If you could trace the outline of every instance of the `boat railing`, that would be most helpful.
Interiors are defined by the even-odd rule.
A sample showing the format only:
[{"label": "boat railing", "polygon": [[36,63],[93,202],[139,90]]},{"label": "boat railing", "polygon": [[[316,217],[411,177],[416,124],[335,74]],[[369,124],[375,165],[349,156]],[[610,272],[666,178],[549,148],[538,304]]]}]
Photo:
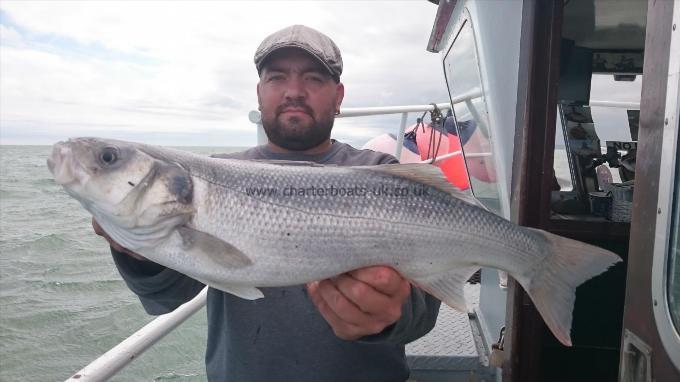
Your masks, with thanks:
[{"label": "boat railing", "polygon": [[590,106],[604,107],[615,108],[621,108],[633,110],[640,110],[640,103],[638,102],[611,101],[601,100],[592,100],[587,104]]},{"label": "boat railing", "polygon": [[[435,105],[414,105],[410,106],[384,107],[348,108],[350,109],[341,109],[340,113],[337,118],[358,117],[376,115],[401,114],[401,120],[397,134],[397,138],[396,149],[394,155],[397,159],[401,157],[401,152],[403,147],[404,135],[408,118],[409,112],[425,112],[434,110]],[[447,110],[451,108],[451,103],[441,103],[436,105],[436,107],[441,110]]]}]

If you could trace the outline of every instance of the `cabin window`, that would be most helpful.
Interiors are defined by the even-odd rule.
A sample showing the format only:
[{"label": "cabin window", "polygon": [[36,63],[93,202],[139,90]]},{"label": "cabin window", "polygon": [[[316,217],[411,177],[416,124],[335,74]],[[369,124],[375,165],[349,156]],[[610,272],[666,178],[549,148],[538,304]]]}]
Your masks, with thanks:
[{"label": "cabin window", "polygon": [[493,138],[490,132],[488,114],[480,72],[473,30],[470,20],[465,20],[462,25],[455,39],[443,61],[448,90],[454,110],[454,116],[459,137],[460,137],[472,191],[476,198],[494,212],[500,213],[500,202],[492,145]]},{"label": "cabin window", "polygon": [[[601,220],[609,220],[617,222],[630,222],[639,118],[639,105],[641,86],[641,75],[632,76],[625,81],[618,80],[610,74],[593,73],[589,78],[578,78],[586,84],[579,86],[588,90],[577,92],[573,90],[580,87],[572,84],[559,94],[557,125],[558,129],[555,142],[554,170],[555,174],[552,190],[552,211],[558,214],[588,216]],[[574,96],[582,93],[589,95]],[[568,76],[561,81],[568,81]]]},{"label": "cabin window", "polygon": [[[557,191],[557,185],[559,185],[559,190],[564,191],[572,191],[574,188],[569,165],[569,157],[565,147],[563,135],[559,133],[559,129],[555,140],[554,163],[554,170],[555,174],[554,181],[558,184],[553,186],[553,191]],[[556,122],[556,126],[561,127],[561,122],[559,118],[559,109],[558,112],[558,118]]]}]

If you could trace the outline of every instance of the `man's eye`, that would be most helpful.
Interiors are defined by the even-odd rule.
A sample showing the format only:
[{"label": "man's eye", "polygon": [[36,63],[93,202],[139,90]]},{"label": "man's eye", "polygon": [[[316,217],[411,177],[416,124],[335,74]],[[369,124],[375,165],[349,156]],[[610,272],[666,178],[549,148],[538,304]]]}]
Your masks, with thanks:
[{"label": "man's eye", "polygon": [[283,75],[272,75],[267,79],[271,82],[276,82],[281,81],[285,78],[284,77]]},{"label": "man's eye", "polygon": [[324,77],[321,75],[311,74],[307,76],[307,80],[312,82],[321,83],[324,81]]}]

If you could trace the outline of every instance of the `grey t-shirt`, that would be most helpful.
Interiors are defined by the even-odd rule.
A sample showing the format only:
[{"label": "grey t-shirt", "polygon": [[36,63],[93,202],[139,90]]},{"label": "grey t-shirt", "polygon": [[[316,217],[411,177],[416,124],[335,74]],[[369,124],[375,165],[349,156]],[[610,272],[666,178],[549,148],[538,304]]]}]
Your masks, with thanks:
[{"label": "grey t-shirt", "polygon": [[[416,288],[412,288],[412,293],[402,309],[402,317],[398,322],[376,335],[365,337],[357,341],[345,341],[337,337],[309,299],[304,285],[276,288],[260,288],[266,298],[252,301],[242,299],[215,289],[209,289],[207,300],[208,341],[205,359],[207,375],[210,381],[395,381],[405,381],[409,374],[404,353],[404,345],[424,335],[434,326],[439,308],[439,301]],[[121,274],[132,291],[138,295],[145,309],[151,314],[162,314],[170,311],[195,296],[202,288],[203,284],[177,272],[153,263],[138,261],[112,250],[115,262]],[[320,155],[285,154],[272,152],[265,146],[260,146],[238,153],[214,155],[221,158],[311,161],[324,164],[347,165],[374,165],[398,162],[392,156],[367,150],[357,150],[346,144],[334,141],[329,151]]]}]

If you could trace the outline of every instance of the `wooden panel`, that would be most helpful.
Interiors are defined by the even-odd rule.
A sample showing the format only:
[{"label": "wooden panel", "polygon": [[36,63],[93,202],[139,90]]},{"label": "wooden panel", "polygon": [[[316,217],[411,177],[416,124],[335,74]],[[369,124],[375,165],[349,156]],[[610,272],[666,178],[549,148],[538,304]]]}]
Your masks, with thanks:
[{"label": "wooden panel", "polygon": [[[631,228],[630,247],[625,306],[624,327],[630,330],[653,348],[652,363],[652,377],[658,381],[680,381],[680,374],[672,364],[661,343],[653,316],[651,295],[652,254],[655,238],[656,216],[660,170],[660,150],[664,125],[669,53],[673,7],[674,1],[649,1],[640,119],[639,138],[636,171],[636,187],[634,195]],[[663,168],[664,172],[672,170]]]},{"label": "wooden panel", "polygon": [[[524,15],[530,24],[523,25],[522,51],[530,52],[526,65],[520,67],[527,72],[520,73],[520,78],[526,78],[528,82],[525,94],[518,90],[518,102],[525,108],[517,111],[523,127],[516,136],[511,208],[513,221],[525,226],[546,228],[549,221],[550,186],[551,188],[555,130],[557,90],[559,71],[562,7],[562,1],[544,1],[526,0],[524,4],[525,10]],[[514,280],[509,281],[506,324],[507,330],[505,346],[510,355],[503,366],[503,381],[539,381],[541,353],[545,324],[526,294]]]}]

